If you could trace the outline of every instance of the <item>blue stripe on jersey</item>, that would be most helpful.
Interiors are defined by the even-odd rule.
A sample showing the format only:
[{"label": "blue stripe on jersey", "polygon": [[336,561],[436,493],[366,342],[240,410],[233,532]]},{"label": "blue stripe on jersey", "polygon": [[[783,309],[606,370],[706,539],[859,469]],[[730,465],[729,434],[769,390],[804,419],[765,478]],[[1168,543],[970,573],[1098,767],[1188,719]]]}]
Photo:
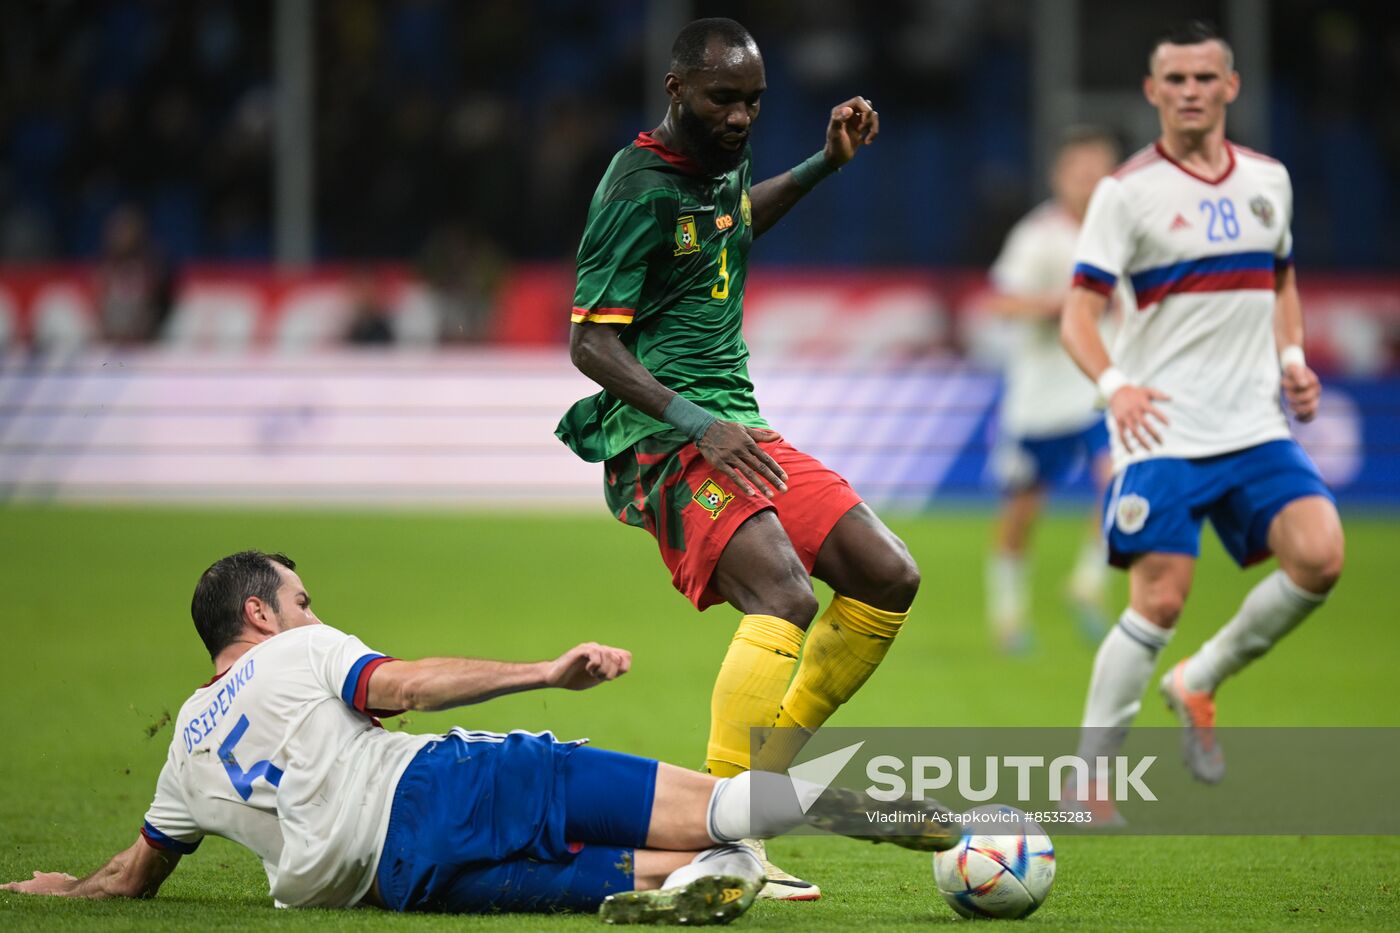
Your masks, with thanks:
[{"label": "blue stripe on jersey", "polygon": [[341,695],[346,705],[355,708],[355,696],[360,676],[366,665],[375,660],[384,656],[377,653],[369,653],[358,659],[351,667],[343,683]]},{"label": "blue stripe on jersey", "polygon": [[1135,293],[1178,281],[1188,276],[1227,272],[1266,270],[1272,272],[1275,267],[1275,256],[1272,252],[1252,251],[1203,257],[1179,262],[1131,274],[1131,282]]},{"label": "blue stripe on jersey", "polygon": [[1088,263],[1078,262],[1072,271],[1075,276],[1081,275],[1099,282],[1111,288],[1116,284],[1117,276]]},{"label": "blue stripe on jersey", "polygon": [[192,854],[197,848],[202,840],[191,843],[186,843],[168,836],[153,826],[147,821],[143,821],[141,833],[149,842],[160,848],[175,852],[182,855]]}]

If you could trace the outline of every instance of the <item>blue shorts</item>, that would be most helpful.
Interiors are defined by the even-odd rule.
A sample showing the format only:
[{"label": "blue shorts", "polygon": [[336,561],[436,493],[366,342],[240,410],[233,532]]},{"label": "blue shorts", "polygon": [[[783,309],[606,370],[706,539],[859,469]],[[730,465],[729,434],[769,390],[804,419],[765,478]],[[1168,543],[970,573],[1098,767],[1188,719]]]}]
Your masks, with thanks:
[{"label": "blue shorts", "polygon": [[1317,495],[1336,502],[1311,460],[1295,441],[1288,439],[1269,442],[1231,453],[1197,459],[1157,458],[1131,464],[1117,476],[1104,504],[1104,527],[1111,565],[1126,568],[1136,556],[1146,553],[1174,553],[1198,556],[1202,521],[1208,517],[1226,551],[1242,568],[1271,555],[1267,540],[1271,521],[1290,501]]},{"label": "blue shorts", "polygon": [[553,735],[515,732],[505,736],[456,730],[420,750],[398,781],[377,876],[381,898],[390,909],[472,913],[506,911],[594,910],[607,895],[633,889],[633,850],[645,844],[655,789],[656,761],[554,740]]},{"label": "blue shorts", "polygon": [[992,468],[1003,490],[1009,493],[1021,491],[1038,486],[1060,485],[1075,482],[1089,470],[1095,460],[1109,450],[1109,436],[1104,422],[1100,420],[1083,429],[1063,434],[1038,437],[1006,437],[999,440],[992,454]]}]

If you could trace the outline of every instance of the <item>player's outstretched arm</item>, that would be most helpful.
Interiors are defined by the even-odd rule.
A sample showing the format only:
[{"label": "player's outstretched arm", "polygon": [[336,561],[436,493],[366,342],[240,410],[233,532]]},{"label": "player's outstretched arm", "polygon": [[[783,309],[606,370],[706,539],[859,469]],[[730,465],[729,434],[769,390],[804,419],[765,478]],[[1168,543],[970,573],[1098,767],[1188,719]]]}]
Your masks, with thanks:
[{"label": "player's outstretched arm", "polygon": [[370,675],[366,707],[373,710],[401,710],[436,711],[480,702],[507,694],[550,687],[577,690],[586,689],[622,676],[630,669],[631,652],[595,643],[583,643],[551,661],[517,663],[467,658],[430,658],[413,661],[397,661],[381,664]]},{"label": "player's outstretched arm", "polygon": [[823,150],[797,167],[753,186],[750,191],[754,237],[760,236],[769,229],[819,181],[838,170],[854,158],[859,149],[874,142],[879,132],[879,116],[867,99],[856,96],[832,109]]},{"label": "player's outstretched arm", "polygon": [[1153,420],[1165,426],[1169,420],[1154,402],[1170,400],[1166,394],[1156,389],[1132,384],[1113,365],[1098,328],[1098,322],[1108,305],[1108,297],[1090,289],[1077,286],[1071,290],[1061,317],[1061,341],[1067,352],[1083,372],[1098,385],[1125,448],[1132,452],[1136,443],[1145,451],[1154,443],[1161,445],[1162,439]]},{"label": "player's outstretched arm", "polygon": [[1311,420],[1317,413],[1321,391],[1320,380],[1307,365],[1303,353],[1304,329],[1300,297],[1297,288],[1295,271],[1291,265],[1277,274],[1276,285],[1275,333],[1282,374],[1282,386],[1290,407],[1296,417],[1303,422]]},{"label": "player's outstretched arm", "polygon": [[578,369],[616,398],[652,417],[665,421],[688,435],[708,462],[751,496],[758,489],[770,497],[774,490],[785,491],[786,473],[757,443],[779,438],[778,433],[720,420],[659,382],[621,342],[618,327],[604,324],[580,323],[572,325],[570,340],[571,360]]},{"label": "player's outstretched arm", "polygon": [[65,873],[35,871],[31,880],[0,885],[0,889],[16,893],[100,899],[119,897],[134,898],[154,897],[162,883],[173,872],[181,857],[178,853],[157,849],[139,837],[132,846],[114,856],[93,874],[81,879]]}]

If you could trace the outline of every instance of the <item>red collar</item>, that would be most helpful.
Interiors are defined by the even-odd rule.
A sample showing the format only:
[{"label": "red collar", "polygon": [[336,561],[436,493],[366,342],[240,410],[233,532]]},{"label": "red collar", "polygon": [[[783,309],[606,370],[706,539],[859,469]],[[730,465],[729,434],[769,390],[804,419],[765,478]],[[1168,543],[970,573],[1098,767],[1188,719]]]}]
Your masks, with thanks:
[{"label": "red collar", "polygon": [[1192,170],[1173,157],[1165,148],[1160,139],[1154,144],[1157,153],[1180,170],[1194,178],[1210,185],[1218,185],[1227,179],[1232,173],[1237,165],[1233,145],[1226,139],[1224,143],[1229,161],[1225,170],[1217,178],[1211,179]]},{"label": "red collar", "polygon": [[650,132],[640,132],[634,143],[637,147],[653,151],[666,162],[689,174],[698,175],[705,175],[698,163],[688,156],[670,149],[654,138]]},{"label": "red collar", "polygon": [[215,683],[231,670],[231,667],[225,669],[217,674],[209,681],[202,685],[197,689],[202,689],[212,685]]}]

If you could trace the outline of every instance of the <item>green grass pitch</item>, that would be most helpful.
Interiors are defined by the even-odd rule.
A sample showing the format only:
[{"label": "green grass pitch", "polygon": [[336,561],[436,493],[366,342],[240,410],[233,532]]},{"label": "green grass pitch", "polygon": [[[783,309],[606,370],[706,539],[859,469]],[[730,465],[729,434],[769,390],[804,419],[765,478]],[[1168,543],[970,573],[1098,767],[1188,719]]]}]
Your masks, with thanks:
[{"label": "green grass pitch", "polygon": [[[724,606],[699,615],[671,590],[650,538],[600,515],[431,514],[27,508],[0,509],[0,627],[8,647],[3,693],[8,722],[0,784],[0,878],[17,879],[37,868],[85,873],[134,840],[171,733],[166,718],[211,671],[186,613],[193,582],[213,559],[243,547],[284,550],[297,559],[322,618],[399,657],[452,653],[524,659],[550,657],[579,640],[599,640],[632,649],[635,669],[620,681],[586,693],[537,692],[447,713],[412,716],[413,730],[551,728],[562,737],[589,736],[598,744],[697,766],[703,757],[710,684],[737,618]],[[1400,927],[1400,838],[1103,838],[1058,838],[1058,880],[1046,907],[1026,922],[1039,929],[1334,929]],[[982,554],[989,527],[985,513],[940,513],[892,520],[923,568],[924,587],[909,625],[876,677],[832,722],[843,725],[1068,725],[1078,721],[1091,659],[1057,597],[1077,544],[1078,518],[1054,516],[1040,529],[1035,576],[1038,649],[1030,658],[1003,659],[990,649],[982,624]],[[1224,725],[1400,725],[1400,639],[1396,608],[1400,520],[1350,514],[1347,573],[1330,603],[1268,658],[1221,692]],[[185,860],[154,902],[81,903],[0,894],[5,929],[586,929],[597,922],[580,916],[478,917],[396,916],[374,911],[277,911],[253,855],[214,838]],[[827,895],[819,904],[760,904],[738,923],[749,930],[913,929],[962,922],[936,897],[925,856],[841,839],[805,838],[773,843],[779,864],[823,883]],[[1163,662],[1182,657],[1228,616],[1261,570],[1240,574],[1209,539],[1187,615]],[[1149,700],[1140,722],[1166,725],[1167,713]]]}]

